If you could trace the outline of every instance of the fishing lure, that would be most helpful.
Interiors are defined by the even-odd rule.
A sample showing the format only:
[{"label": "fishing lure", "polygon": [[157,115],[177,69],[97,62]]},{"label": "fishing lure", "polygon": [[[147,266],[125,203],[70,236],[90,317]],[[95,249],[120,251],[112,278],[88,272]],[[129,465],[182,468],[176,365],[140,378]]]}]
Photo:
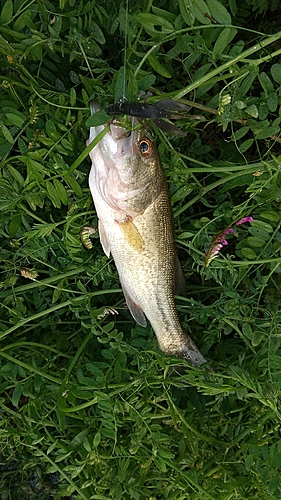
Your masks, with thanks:
[{"label": "fishing lure", "polygon": [[167,133],[184,136],[187,134],[171,123],[166,121],[165,119],[175,119],[185,117],[178,112],[187,111],[191,108],[183,104],[169,99],[163,99],[154,104],[140,103],[141,102],[133,103],[128,103],[121,101],[107,107],[105,112],[109,115],[128,115],[143,119],[148,118],[152,120],[160,129]]}]

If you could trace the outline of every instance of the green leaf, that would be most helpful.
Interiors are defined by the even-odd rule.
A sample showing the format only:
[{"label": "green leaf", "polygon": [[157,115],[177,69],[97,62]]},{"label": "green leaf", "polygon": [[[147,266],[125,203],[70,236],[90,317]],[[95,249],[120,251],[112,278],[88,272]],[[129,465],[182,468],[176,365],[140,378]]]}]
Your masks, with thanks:
[{"label": "green leaf", "polygon": [[176,202],[181,200],[187,197],[193,190],[194,189],[187,185],[183,186],[174,193],[171,199],[171,203],[173,206]]},{"label": "green leaf", "polygon": [[268,107],[271,112],[275,112],[277,110],[278,104],[278,99],[277,92],[272,92],[268,95],[267,99],[267,103]]},{"label": "green leaf", "polygon": [[236,141],[241,139],[242,138],[248,133],[249,129],[249,127],[247,126],[243,126],[245,127],[242,127],[236,132],[232,135],[232,139]]},{"label": "green leaf", "polygon": [[14,145],[7,142],[4,144],[0,145],[0,160],[8,156],[13,146]]},{"label": "green leaf", "polygon": [[168,10],[169,9],[165,10],[157,7],[156,8],[153,4],[152,7],[151,6],[153,12],[157,17],[161,17],[166,19],[167,20],[172,24],[174,23],[177,17],[176,14],[173,13]]},{"label": "green leaf", "polygon": [[187,240],[194,237],[194,233],[186,231],[184,232],[180,234],[179,233],[178,239],[181,240]]},{"label": "green leaf", "polygon": [[94,127],[102,125],[108,121],[110,118],[111,120],[111,116],[107,115],[107,114],[104,110],[100,110],[93,114],[87,119],[85,123],[86,127]]},{"label": "green leaf", "polygon": [[277,474],[271,478],[268,484],[268,491],[269,495],[273,495],[277,488],[280,482],[280,478],[279,474]]},{"label": "green leaf", "polygon": [[135,76],[131,70],[129,69],[128,68],[127,77],[128,82],[127,89],[127,98],[129,101],[130,102],[134,102],[136,101],[139,94],[139,89],[138,82]]},{"label": "green leaf", "polygon": [[76,85],[80,83],[80,79],[78,75],[72,70],[71,70],[69,74],[70,80]]},{"label": "green leaf", "polygon": [[222,3],[220,1],[216,0],[206,0],[207,5],[209,9],[211,16],[220,24],[231,24],[231,17],[229,13]]},{"label": "green leaf", "polygon": [[192,26],[194,25],[195,17],[194,7],[192,2],[189,0],[180,0],[179,3],[180,12],[183,19],[187,25]]},{"label": "green leaf", "polygon": [[194,0],[193,2],[193,6],[194,14],[196,19],[203,24],[211,24],[211,20],[207,17],[206,18],[206,14],[210,15],[210,12],[208,7],[205,1],[203,0]]},{"label": "green leaf", "polygon": [[229,0],[229,4],[230,10],[232,14],[232,15],[236,15],[238,11],[238,7],[236,1],[237,0]]},{"label": "green leaf", "polygon": [[76,100],[76,92],[74,87],[73,86],[70,90],[70,104],[72,107],[75,106]]},{"label": "green leaf", "polygon": [[264,242],[269,241],[270,237],[270,235],[268,232],[258,228],[254,227],[250,227],[248,230],[251,235],[256,239],[252,241],[257,241],[260,239],[264,241]]},{"label": "green leaf", "polygon": [[73,143],[64,138],[62,138],[60,142],[61,146],[67,150],[73,152]]},{"label": "green leaf", "polygon": [[243,323],[242,330],[243,334],[249,339],[253,338],[252,337],[252,329],[250,325],[251,324],[246,323],[244,325]]},{"label": "green leaf", "polygon": [[62,293],[62,288],[63,288],[65,283],[64,282],[64,278],[57,283],[57,285],[54,290],[52,298],[52,304],[55,304],[58,300],[60,297]]},{"label": "green leaf", "polygon": [[101,44],[105,44],[106,41],[103,33],[101,29],[96,22],[92,20],[90,25],[89,28],[89,32],[97,42]]},{"label": "green leaf", "polygon": [[[148,34],[152,35],[152,36],[156,34],[158,36],[162,33],[168,34],[174,31],[174,26],[166,19],[165,18],[148,13],[140,13],[137,15],[137,19],[139,22],[147,32]],[[155,26],[159,27],[160,31],[155,29]]]},{"label": "green leaf", "polygon": [[156,466],[161,472],[166,473],[167,470],[166,463],[161,457],[157,456],[158,457],[155,457],[154,461]]},{"label": "green leaf", "polygon": [[57,91],[62,92],[66,91],[65,90],[65,85],[63,81],[59,78],[56,78],[55,80],[55,84]]},{"label": "green leaf", "polygon": [[77,181],[70,175],[66,173],[65,172],[64,177],[67,183],[73,190],[78,197],[82,197],[83,195],[81,187]]},{"label": "green leaf", "polygon": [[12,404],[16,407],[18,407],[19,402],[22,392],[22,388],[20,383],[18,383],[15,387],[12,394]]},{"label": "green leaf", "polygon": [[66,190],[62,183],[57,179],[54,179],[53,184],[54,182],[54,186],[59,197],[63,204],[66,205],[68,204],[68,195]]},{"label": "green leaf", "polygon": [[253,346],[254,347],[258,346],[264,338],[264,332],[263,332],[259,330],[255,330],[252,337],[251,342]]},{"label": "green leaf", "polygon": [[18,145],[21,155],[26,156],[28,152],[28,148],[26,143],[20,136],[18,139]]},{"label": "green leaf", "polygon": [[246,108],[245,107],[245,112],[250,115],[250,116],[254,118],[258,118],[258,114],[259,115],[257,106],[254,104],[251,105]]},{"label": "green leaf", "polygon": [[37,206],[41,207],[42,209],[44,202],[44,201],[42,193],[27,193],[25,196],[26,200],[32,209],[32,210],[36,211]]},{"label": "green leaf", "polygon": [[[265,121],[267,117],[269,112],[269,108],[267,102],[262,101],[259,105],[259,120],[261,121]],[[267,100],[268,102],[268,97]]]},{"label": "green leaf", "polygon": [[16,114],[12,113],[6,113],[6,116],[9,121],[11,124],[16,126],[20,128],[21,128],[26,119],[24,116],[25,115],[20,116]]},{"label": "green leaf", "polygon": [[166,458],[170,458],[170,459],[174,458],[175,455],[169,450],[165,448],[161,447],[159,447],[158,452],[161,457],[165,459]]},{"label": "green leaf", "polygon": [[265,139],[278,134],[280,130],[280,127],[278,126],[270,126],[265,129],[260,131],[256,136],[256,139],[260,140]]},{"label": "green leaf", "polygon": [[244,109],[246,106],[245,102],[239,100],[235,100],[233,104],[239,109]]},{"label": "green leaf", "polygon": [[21,214],[16,214],[12,216],[8,227],[9,236],[12,238],[14,238],[21,224],[22,217]]},{"label": "green leaf", "polygon": [[238,99],[238,97],[243,100],[244,97],[252,86],[254,81],[258,75],[259,73],[259,68],[256,66],[254,66],[254,67],[250,69],[250,73],[246,76],[240,86],[239,91],[237,97]]},{"label": "green leaf", "polygon": [[80,447],[81,443],[82,443],[84,438],[88,436],[89,432],[89,429],[84,429],[75,436],[69,444],[67,451],[72,450],[76,448]]},{"label": "green leaf", "polygon": [[0,18],[0,24],[4,25],[10,22],[11,19],[13,14],[13,6],[14,2],[11,0],[6,0],[2,8]]},{"label": "green leaf", "polygon": [[61,208],[61,201],[59,196],[52,182],[51,181],[47,181],[46,184],[48,195],[53,204],[56,208]]},{"label": "green leaf", "polygon": [[244,247],[241,249],[241,253],[243,256],[244,257],[249,260],[255,260],[257,256],[255,251],[252,249],[248,247]]},{"label": "green leaf", "polygon": [[15,168],[11,165],[7,164],[6,167],[7,169],[14,178],[18,183],[21,186],[23,186],[24,182],[24,179],[20,172]]},{"label": "green leaf", "polygon": [[31,24],[30,13],[30,11],[26,11],[20,15],[16,20],[14,23],[13,28],[15,31],[19,32],[21,31],[29,25]]},{"label": "green leaf", "polygon": [[106,359],[114,359],[115,355],[115,352],[110,350],[111,349],[103,349],[101,352],[102,356]]},{"label": "green leaf", "polygon": [[259,76],[259,79],[262,86],[266,94],[266,96],[270,93],[274,91],[274,88],[272,83],[269,77],[266,72],[261,72]]},{"label": "green leaf", "polygon": [[279,445],[279,451],[277,445],[274,447],[273,448],[272,453],[270,459],[271,457],[271,463],[273,467],[277,470],[279,470],[281,466],[281,457],[280,442]]},{"label": "green leaf", "polygon": [[148,75],[139,80],[138,84],[139,86],[139,90],[144,91],[148,90],[155,82],[156,78],[155,75],[149,74],[151,75]]},{"label": "green leaf", "polygon": [[42,377],[37,374],[36,375],[34,379],[34,388],[37,393],[40,392],[43,382],[43,381]]},{"label": "green leaf", "polygon": [[266,222],[255,219],[251,222],[251,227],[248,229],[255,228],[261,230],[262,230],[268,233],[272,233],[273,232],[273,228],[271,224],[266,223]]},{"label": "green leaf", "polygon": [[277,63],[271,66],[270,71],[273,78],[278,84],[281,84],[281,64]]},{"label": "green leaf", "polygon": [[265,240],[257,236],[249,236],[251,237],[247,237],[246,242],[252,247],[256,248],[260,248],[265,245]]},{"label": "green leaf", "polygon": [[274,221],[275,222],[279,222],[281,219],[281,214],[278,213],[272,210],[273,211],[265,211],[260,213],[259,215],[264,218],[268,220]]},{"label": "green leaf", "polygon": [[115,440],[116,438],[116,434],[114,429],[110,429],[110,428],[103,427],[101,430],[101,432],[105,437]]},{"label": "green leaf", "polygon": [[60,134],[57,132],[56,127],[53,121],[48,119],[45,125],[47,135],[51,138],[55,140],[57,140],[60,138]]},{"label": "green leaf", "polygon": [[235,36],[237,32],[237,30],[233,28],[225,28],[220,34],[215,44],[213,51],[213,59],[215,60],[219,59],[222,55],[225,49],[228,48],[230,43]]},{"label": "green leaf", "polygon": [[166,78],[171,78],[171,75],[169,71],[163,66],[159,62],[151,53],[148,58],[149,62],[154,70],[162,76]]},{"label": "green leaf", "polygon": [[249,149],[252,145],[254,141],[254,139],[249,139],[245,141],[239,146],[239,150],[242,154],[243,153]]},{"label": "green leaf", "polygon": [[0,129],[3,135],[7,141],[11,144],[15,143],[12,135],[8,128],[2,123],[0,123]]},{"label": "green leaf", "polygon": [[117,73],[116,81],[115,86],[115,102],[120,102],[118,101],[123,100],[126,94],[127,83],[126,78],[126,71],[124,67],[125,66],[121,66]]}]

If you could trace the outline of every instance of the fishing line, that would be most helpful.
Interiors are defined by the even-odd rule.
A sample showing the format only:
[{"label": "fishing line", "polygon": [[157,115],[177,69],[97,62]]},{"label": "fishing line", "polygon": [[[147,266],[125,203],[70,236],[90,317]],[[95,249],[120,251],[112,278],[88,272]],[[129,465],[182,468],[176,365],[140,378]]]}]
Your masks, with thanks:
[{"label": "fishing line", "polygon": [[123,103],[126,99],[126,77],[127,79],[126,70],[127,50],[128,29],[128,12],[129,0],[126,0],[125,9],[125,21],[124,40],[124,60],[123,64],[124,70],[123,75],[124,73],[123,82],[123,95],[122,97]]}]

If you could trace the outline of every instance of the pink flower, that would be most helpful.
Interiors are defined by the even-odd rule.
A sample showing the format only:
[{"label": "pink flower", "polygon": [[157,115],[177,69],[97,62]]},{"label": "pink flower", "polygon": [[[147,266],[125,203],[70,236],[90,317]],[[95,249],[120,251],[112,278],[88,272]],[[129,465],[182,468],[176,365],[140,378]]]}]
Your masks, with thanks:
[{"label": "pink flower", "polygon": [[234,233],[234,230],[231,228],[227,228],[226,230],[221,233],[215,238],[214,242],[222,243],[222,245],[228,245],[228,241],[225,238],[226,235],[232,233]]},{"label": "pink flower", "polygon": [[248,216],[246,217],[245,217],[236,222],[236,225],[245,224],[243,223],[249,222],[253,222],[254,219],[252,218],[254,217]]},{"label": "pink flower", "polygon": [[206,268],[214,258],[216,258],[219,252],[223,247],[224,246],[228,245],[228,242],[225,237],[227,234],[234,233],[234,231],[232,228],[228,228],[222,232],[217,236],[215,237],[206,254],[205,263]]},{"label": "pink flower", "polygon": [[[213,241],[210,246],[206,254],[205,259],[205,267],[207,267],[214,258],[216,258],[219,252],[223,247],[224,246],[228,245],[228,242],[225,237],[228,234],[234,233],[234,229],[230,227],[223,231],[213,239]],[[253,222],[253,217],[249,216],[242,218],[236,222],[236,226],[237,225],[243,224],[247,222]]]},{"label": "pink flower", "polygon": [[234,233],[234,229],[230,228],[228,228],[222,233],[225,235],[226,235],[230,233]]}]

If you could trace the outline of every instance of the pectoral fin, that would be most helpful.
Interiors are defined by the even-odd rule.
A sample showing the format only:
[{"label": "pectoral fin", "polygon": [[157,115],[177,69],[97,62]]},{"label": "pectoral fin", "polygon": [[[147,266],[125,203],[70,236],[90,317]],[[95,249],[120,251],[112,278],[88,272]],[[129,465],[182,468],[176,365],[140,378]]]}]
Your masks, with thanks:
[{"label": "pectoral fin", "polygon": [[123,291],[126,301],[128,307],[131,313],[131,314],[137,323],[143,327],[146,327],[147,323],[146,317],[145,316],[140,306],[135,303],[127,292],[125,288],[122,283],[121,283]]},{"label": "pectoral fin", "polygon": [[101,245],[102,245],[104,252],[107,256],[108,258],[110,255],[110,246],[103,224],[99,218],[98,224],[98,228]]},{"label": "pectoral fin", "polygon": [[142,237],[137,228],[130,217],[126,216],[123,220],[116,220],[128,244],[133,248],[139,252],[145,251],[144,250],[145,246],[144,241]]}]

